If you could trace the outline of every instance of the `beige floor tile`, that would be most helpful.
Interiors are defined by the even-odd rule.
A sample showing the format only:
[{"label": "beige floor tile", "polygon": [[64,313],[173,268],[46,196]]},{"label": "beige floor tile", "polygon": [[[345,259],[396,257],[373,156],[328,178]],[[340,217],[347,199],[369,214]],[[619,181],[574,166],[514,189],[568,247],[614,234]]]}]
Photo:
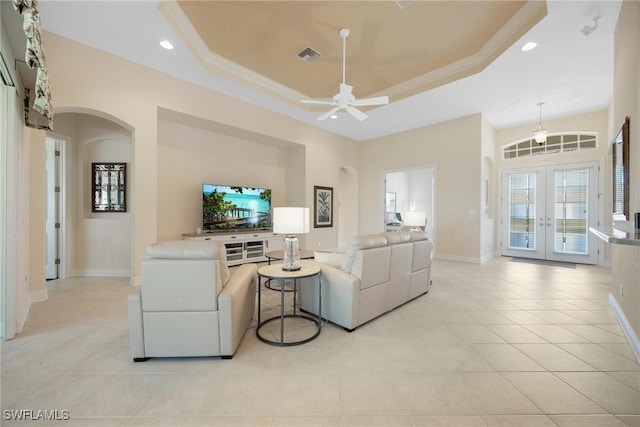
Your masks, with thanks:
[{"label": "beige floor tile", "polygon": [[82,417],[119,416],[134,416],[156,393],[169,377],[169,374],[117,374],[95,392],[82,399],[78,400],[70,409],[74,416]]},{"label": "beige floor tile", "polygon": [[522,325],[534,325],[549,324],[550,322],[540,317],[523,310],[518,310],[514,311],[510,310],[501,310],[497,312],[517,324]]},{"label": "beige floor tile", "polygon": [[591,325],[573,325],[563,324],[562,327],[563,328],[585,338],[594,343],[602,344],[607,343],[627,343],[626,338],[617,334],[612,333],[597,326]]},{"label": "beige floor tile", "polygon": [[271,424],[267,424],[271,427],[297,427],[301,426],[310,427],[344,427],[342,416],[309,416],[287,417],[279,417],[277,416],[272,418]]},{"label": "beige floor tile", "polygon": [[464,343],[505,343],[502,339],[484,326],[479,324],[466,324],[462,325],[456,324],[458,325],[449,325],[448,327],[452,332],[455,335]]},{"label": "beige floor tile", "polygon": [[[232,360],[222,360],[218,357],[151,359],[141,364],[130,361],[126,297],[134,289],[125,279],[77,278],[48,282],[49,300],[32,304],[23,332],[16,339],[0,344],[2,409],[47,408],[72,411],[70,421],[21,423],[3,420],[1,425],[74,426],[294,426],[444,426],[543,425],[617,426],[623,424],[640,427],[640,414],[635,416],[640,385],[638,364],[608,304],[610,272],[606,268],[579,266],[575,269],[511,263],[507,257],[499,257],[480,265],[441,260],[434,261],[431,292],[349,333],[334,324],[324,324],[319,338],[302,346],[283,348],[266,345],[255,337],[255,327],[249,328]],[[583,342],[548,343],[538,333],[561,342],[581,338]],[[597,404],[603,413],[592,414]],[[578,413],[563,414],[571,407]]]},{"label": "beige floor tile", "polygon": [[513,344],[516,348],[528,356],[549,371],[595,371],[595,368],[560,348],[554,344]]},{"label": "beige floor tile", "polygon": [[304,373],[295,372],[283,374],[278,393],[274,414],[276,416],[318,416],[337,415],[341,414],[338,374],[318,373]]},{"label": "beige floor tile", "polygon": [[587,339],[575,334],[560,326],[556,325],[525,325],[524,327],[533,333],[540,336],[550,343],[585,343],[590,341]]},{"label": "beige floor tile", "polygon": [[545,413],[552,414],[574,414],[578,413],[589,414],[599,414],[607,412],[602,408],[549,372],[506,372],[502,375],[524,395]]},{"label": "beige floor tile", "polygon": [[343,415],[407,415],[407,409],[398,391],[395,387],[394,381],[386,373],[358,372],[348,373],[340,373],[339,378],[341,402],[342,411]]},{"label": "beige floor tile", "polygon": [[472,344],[471,348],[495,370],[500,372],[503,371],[541,371],[545,369],[510,344]]},{"label": "beige floor tile", "polygon": [[413,427],[412,420],[409,416],[390,416],[368,415],[362,416],[344,416],[343,421],[345,427]]},{"label": "beige floor tile", "polygon": [[636,391],[640,392],[640,372],[607,372],[605,373],[620,382],[628,386]]},{"label": "beige floor tile", "polygon": [[541,411],[530,401],[500,375],[496,373],[451,373],[450,377],[461,393],[477,414],[495,415],[516,414],[524,415],[535,414],[541,414]]},{"label": "beige floor tile", "polygon": [[597,344],[559,344],[558,346],[566,351],[583,360],[601,371],[640,371],[640,364],[622,357],[611,351],[604,348]]},{"label": "beige floor tile", "polygon": [[561,372],[554,374],[605,409],[613,414],[640,415],[640,393],[628,386],[601,372]]},{"label": "beige floor tile", "polygon": [[626,423],[612,415],[551,415],[550,418],[560,427],[629,427]]},{"label": "beige floor tile", "polygon": [[267,416],[260,417],[228,416],[212,416],[208,417],[196,416],[166,417],[157,418],[155,417],[139,417],[134,418],[125,425],[128,427],[269,427],[277,424],[272,424],[271,417]]},{"label": "beige floor tile", "polygon": [[543,415],[500,415],[486,416],[486,415],[481,417],[487,427],[515,427],[513,426],[522,427],[556,427],[556,425],[550,417]]},{"label": "beige floor tile", "polygon": [[411,415],[443,415],[447,414],[456,415],[471,415],[475,414],[472,408],[465,400],[454,384],[446,374],[424,373],[403,373],[394,376],[394,383],[406,405],[408,410]]},{"label": "beige floor tile", "polygon": [[548,342],[541,337],[531,332],[522,326],[514,324],[512,325],[486,325],[486,327],[505,341],[505,342],[513,344],[518,343],[544,343]]},{"label": "beige floor tile", "polygon": [[458,415],[452,416],[414,416],[413,419],[414,426],[419,427],[486,427],[486,425],[479,416],[469,415],[470,416]]}]

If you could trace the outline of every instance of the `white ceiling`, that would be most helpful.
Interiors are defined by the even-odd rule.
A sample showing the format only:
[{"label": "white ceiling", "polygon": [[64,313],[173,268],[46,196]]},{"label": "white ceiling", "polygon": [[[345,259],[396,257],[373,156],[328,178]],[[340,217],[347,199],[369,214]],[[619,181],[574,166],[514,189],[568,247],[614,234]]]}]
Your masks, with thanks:
[{"label": "white ceiling", "polygon": [[[359,141],[363,141],[481,112],[497,129],[532,123],[532,132],[539,119],[538,103],[543,102],[543,121],[607,108],[613,93],[613,36],[621,1],[547,1],[548,14],[522,38],[480,73],[368,111],[369,118],[361,123],[345,113],[336,120],[317,121],[318,112],[305,109],[221,77],[205,70],[158,11],[158,1],[40,0],[42,27],[46,30],[180,78],[249,102],[304,122]],[[585,25],[589,25],[596,16],[600,17],[597,29],[587,36],[579,32]],[[520,47],[531,39],[540,45],[531,52],[521,52]],[[175,45],[175,50],[167,51],[159,47],[159,40],[170,39]],[[55,81],[53,99],[55,105]]]}]

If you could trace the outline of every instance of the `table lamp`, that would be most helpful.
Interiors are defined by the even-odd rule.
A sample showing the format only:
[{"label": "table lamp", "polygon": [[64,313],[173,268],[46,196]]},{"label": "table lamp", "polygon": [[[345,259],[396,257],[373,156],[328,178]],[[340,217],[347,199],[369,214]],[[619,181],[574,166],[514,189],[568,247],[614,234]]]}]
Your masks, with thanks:
[{"label": "table lamp", "polygon": [[273,210],[273,233],[285,234],[284,243],[284,254],[282,268],[285,271],[296,271],[301,269],[300,256],[299,241],[296,234],[308,233],[310,229],[309,222],[309,208],[301,207],[275,207]]},{"label": "table lamp", "polygon": [[404,222],[403,220],[403,225],[409,227],[411,231],[421,231],[425,227],[426,219],[426,212],[422,211],[410,211],[403,214]]}]

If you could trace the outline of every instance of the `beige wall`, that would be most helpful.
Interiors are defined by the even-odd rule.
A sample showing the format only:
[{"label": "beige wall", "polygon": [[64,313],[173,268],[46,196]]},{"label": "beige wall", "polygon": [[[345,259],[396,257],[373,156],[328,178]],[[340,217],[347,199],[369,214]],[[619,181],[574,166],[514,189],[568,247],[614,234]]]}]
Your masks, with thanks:
[{"label": "beige wall", "polygon": [[419,167],[435,167],[435,217],[434,222],[435,256],[439,258],[473,262],[480,262],[480,221],[481,115],[477,114],[471,116],[376,139],[363,143],[360,194],[360,233],[374,233],[382,231],[384,204],[384,193],[383,174],[388,171]]},{"label": "beige wall", "polygon": [[[622,5],[615,33],[614,74],[613,131],[615,132],[622,124],[626,116],[630,116],[630,213],[632,217],[627,227],[634,228],[633,214],[640,211],[640,151],[640,3],[636,1],[625,1]],[[640,343],[637,338],[640,333],[640,287],[637,264],[640,256],[640,249],[634,248],[614,247],[612,280],[610,290],[611,295],[616,301],[636,334],[635,346],[640,352]],[[624,283],[624,293],[620,288]]]},{"label": "beige wall", "polygon": [[[286,184],[287,202],[312,204],[313,185],[338,187],[340,167],[359,168],[359,143],[318,129],[219,93],[186,82],[82,45],[45,31],[44,38],[56,113],[73,112],[95,114],[110,118],[132,132],[133,137],[132,174],[134,178],[130,205],[133,213],[133,227],[132,274],[134,281],[139,274],[139,266],[148,245],[158,240],[158,236],[175,236],[178,229],[165,230],[160,226],[168,220],[159,211],[160,174],[165,172],[158,167],[162,161],[159,112],[163,110],[177,111],[184,115],[223,125],[229,129],[237,129],[244,139],[260,141],[281,141],[302,145],[306,149],[292,153],[291,159],[296,162],[294,177],[303,174],[305,179]],[[314,229],[307,237],[307,244],[316,247],[333,246],[337,240],[337,216],[334,212],[334,228]],[[237,158],[239,154],[231,144],[222,148],[215,156],[227,159]],[[193,231],[193,218],[184,222],[185,232]],[[203,184],[198,176],[192,184],[196,186]],[[187,174],[192,170],[188,169],[173,172]]]}]

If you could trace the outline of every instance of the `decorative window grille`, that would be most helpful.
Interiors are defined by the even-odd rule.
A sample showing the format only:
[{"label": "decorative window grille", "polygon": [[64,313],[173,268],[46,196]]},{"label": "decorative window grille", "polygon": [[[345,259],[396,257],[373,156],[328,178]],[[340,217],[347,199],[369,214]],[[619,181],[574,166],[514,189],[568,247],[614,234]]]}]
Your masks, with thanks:
[{"label": "decorative window grille", "polygon": [[548,135],[546,143],[542,144],[538,144],[533,137],[514,142],[503,147],[503,159],[511,159],[521,157],[528,157],[532,156],[553,154],[574,151],[579,151],[587,149],[592,149],[597,147],[597,133],[584,132],[578,133],[560,133]]}]

